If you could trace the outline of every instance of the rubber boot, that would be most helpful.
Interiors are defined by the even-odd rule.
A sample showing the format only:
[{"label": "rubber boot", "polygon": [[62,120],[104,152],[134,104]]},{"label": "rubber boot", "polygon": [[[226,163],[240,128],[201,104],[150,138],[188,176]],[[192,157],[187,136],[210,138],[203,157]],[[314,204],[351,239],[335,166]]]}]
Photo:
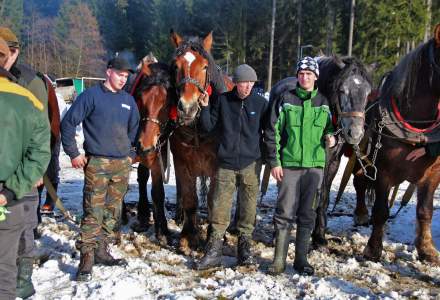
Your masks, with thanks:
[{"label": "rubber boot", "polygon": [[103,240],[98,243],[98,247],[95,251],[94,260],[96,265],[113,266],[126,266],[128,262],[124,259],[116,259],[112,257],[108,251],[108,245],[107,241]]},{"label": "rubber boot", "polygon": [[295,251],[294,269],[301,275],[307,275],[309,276],[314,274],[314,268],[308,263],[307,256],[310,242],[311,230],[307,228],[297,227]]},{"label": "rubber boot", "polygon": [[238,265],[245,266],[247,266],[256,265],[256,261],[254,257],[252,255],[250,247],[251,245],[251,237],[249,236],[244,235],[240,235],[238,240],[237,255],[238,253],[237,261]]},{"label": "rubber boot", "polygon": [[286,229],[282,229],[280,230],[276,230],[276,237],[275,246],[274,259],[272,265],[268,269],[268,273],[272,275],[276,275],[280,274],[284,272],[286,267],[286,260],[288,251],[290,236],[290,230]]},{"label": "rubber boot", "polygon": [[90,248],[86,248],[81,250],[80,262],[77,273],[76,278],[77,281],[90,281],[92,277],[92,270],[94,263],[94,249]]},{"label": "rubber boot", "polygon": [[211,236],[206,247],[205,254],[201,260],[197,263],[196,262],[195,269],[198,270],[206,270],[212,268],[221,266],[221,265],[223,242],[221,238]]},{"label": "rubber boot", "polygon": [[16,297],[20,298],[25,299],[35,294],[35,290],[32,281],[33,265],[34,259],[32,258],[27,257],[23,258],[18,258],[17,261],[18,272],[17,276]]}]

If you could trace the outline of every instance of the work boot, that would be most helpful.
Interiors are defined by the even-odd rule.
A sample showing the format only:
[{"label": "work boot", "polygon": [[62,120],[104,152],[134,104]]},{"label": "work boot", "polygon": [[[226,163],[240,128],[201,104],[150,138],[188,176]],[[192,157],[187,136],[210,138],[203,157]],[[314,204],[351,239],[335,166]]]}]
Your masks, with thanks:
[{"label": "work boot", "polygon": [[275,248],[274,257],[272,265],[268,269],[268,273],[272,275],[276,275],[280,274],[284,272],[286,267],[286,259],[288,251],[289,243],[289,237],[290,239],[289,231],[291,230],[285,229],[276,230],[276,235]]},{"label": "work boot", "polygon": [[254,257],[253,257],[250,249],[251,241],[251,237],[249,236],[244,235],[240,235],[238,240],[237,251],[237,261],[238,265],[245,266],[256,265],[256,261]]},{"label": "work boot", "polygon": [[81,251],[80,262],[77,273],[76,278],[77,281],[90,281],[92,277],[92,270],[94,263],[94,251],[91,247],[87,249]]},{"label": "work boot", "polygon": [[311,233],[311,229],[301,227],[297,227],[296,240],[295,250],[294,269],[301,275],[307,275],[309,276],[314,274],[314,269],[308,262],[307,257],[309,246]]},{"label": "work boot", "polygon": [[108,251],[108,243],[105,241],[101,241],[98,243],[98,247],[95,251],[94,260],[96,265],[113,266],[126,266],[127,264],[126,260],[124,259],[116,259],[112,257]]},{"label": "work boot", "polygon": [[205,250],[205,254],[201,260],[197,263],[196,262],[195,269],[198,270],[206,270],[212,268],[221,266],[222,253],[223,243],[222,239],[218,237],[211,236],[208,242]]},{"label": "work boot", "polygon": [[24,258],[17,258],[17,265],[18,271],[17,276],[16,297],[24,299],[30,297],[35,294],[35,290],[32,281],[33,264],[34,260],[33,258],[26,257]]}]

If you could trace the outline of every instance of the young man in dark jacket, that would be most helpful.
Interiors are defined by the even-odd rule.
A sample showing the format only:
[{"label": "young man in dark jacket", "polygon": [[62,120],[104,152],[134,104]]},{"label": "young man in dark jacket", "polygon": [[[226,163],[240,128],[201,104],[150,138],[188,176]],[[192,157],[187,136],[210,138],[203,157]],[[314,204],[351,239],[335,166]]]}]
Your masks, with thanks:
[{"label": "young man in dark jacket", "polygon": [[[108,62],[105,82],[90,88],[80,94],[66,114],[61,124],[62,142],[64,150],[70,156],[73,168],[84,168],[85,178],[83,204],[83,218],[81,223],[79,247],[81,255],[77,276],[77,281],[86,281],[91,279],[93,264],[114,265],[123,265],[127,263],[123,260],[113,258],[108,252],[108,244],[115,235],[119,229],[122,201],[128,187],[128,178],[132,160],[135,156],[134,145],[139,122],[139,114],[137,106],[132,96],[122,90],[127,80],[131,68],[127,61],[122,58],[117,57]],[[82,121],[85,139],[84,144],[85,154],[81,154],[78,150],[75,139],[75,129]]]},{"label": "young man in dark jacket", "polygon": [[[16,78],[4,68],[9,58],[8,44],[0,37],[0,110],[2,114],[2,122],[8,126],[2,126],[0,133],[0,250],[0,299],[15,299],[17,295],[24,299],[34,292],[32,282],[28,285],[28,292],[24,295],[18,292],[17,282],[26,274],[25,278],[30,278],[29,272],[20,272],[17,280],[17,271],[24,267],[19,262],[17,266],[19,247],[33,249],[33,237],[32,232],[29,246],[22,242],[23,237],[28,227],[29,217],[36,217],[33,195],[29,193],[43,175],[49,162],[50,156],[49,144],[50,136],[49,123],[47,117],[43,114],[44,106],[30,91],[14,83]],[[30,256],[30,268],[34,260]],[[8,212],[5,216],[6,209]]]},{"label": "young man in dark jacket", "polygon": [[221,94],[215,103],[210,103],[207,94],[201,101],[201,112],[200,119],[202,127],[205,131],[219,130],[220,137],[217,157],[219,166],[216,175],[216,183],[210,225],[212,230],[204,256],[196,266],[199,271],[221,265],[223,237],[229,224],[232,205],[233,194],[236,189],[236,181],[240,192],[240,211],[237,226],[239,232],[238,249],[238,265],[250,265],[256,263],[250,252],[251,235],[254,229],[259,178],[257,161],[261,158],[260,142],[262,138],[262,127],[268,105],[266,99],[253,92],[252,88],[257,79],[255,71],[249,66],[245,64],[237,67],[234,72],[233,79],[236,86],[232,91]]},{"label": "young man in dark jacket", "polygon": [[329,146],[334,146],[335,138],[329,134],[332,130],[329,105],[327,99],[317,91],[316,81],[319,75],[318,63],[312,58],[306,57],[298,63],[297,69],[298,85],[294,88],[283,93],[271,102],[270,113],[270,120],[265,131],[265,141],[268,153],[267,159],[271,167],[271,174],[280,184],[276,211],[274,217],[276,236],[276,242],[274,262],[268,271],[274,275],[284,271],[289,242],[290,231],[295,220],[297,225],[294,268],[301,274],[312,275],[314,270],[307,260],[307,255],[311,232],[314,226],[316,215],[315,211],[316,207],[315,194],[322,181],[326,157],[324,139],[328,139]]}]

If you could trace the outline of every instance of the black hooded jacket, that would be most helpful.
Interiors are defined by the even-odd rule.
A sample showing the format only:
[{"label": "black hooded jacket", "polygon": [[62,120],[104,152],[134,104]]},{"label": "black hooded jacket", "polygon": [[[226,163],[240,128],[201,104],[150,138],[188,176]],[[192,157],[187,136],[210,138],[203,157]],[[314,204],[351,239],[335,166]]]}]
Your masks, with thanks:
[{"label": "black hooded jacket", "polygon": [[208,132],[218,129],[219,135],[218,161],[220,167],[233,170],[240,170],[248,166],[261,157],[261,151],[260,147],[263,134],[262,133],[264,126],[268,104],[267,100],[253,91],[248,97],[242,100],[238,96],[236,88],[220,95],[217,100],[205,107],[202,107],[200,121],[202,128]]}]

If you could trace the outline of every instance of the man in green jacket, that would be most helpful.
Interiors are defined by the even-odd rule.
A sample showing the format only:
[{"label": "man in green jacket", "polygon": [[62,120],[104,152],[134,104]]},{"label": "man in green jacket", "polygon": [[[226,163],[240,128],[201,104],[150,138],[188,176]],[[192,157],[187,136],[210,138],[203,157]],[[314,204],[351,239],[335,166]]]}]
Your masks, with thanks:
[{"label": "man in green jacket", "polygon": [[27,213],[32,208],[31,197],[27,196],[44,174],[50,159],[50,152],[49,147],[50,133],[48,120],[43,113],[44,105],[29,91],[12,82],[16,78],[3,68],[9,56],[9,49],[4,40],[0,38],[0,111],[2,111],[2,122],[8,126],[2,126],[0,133],[0,211],[7,214],[2,216],[0,223],[0,299],[16,299],[17,271],[17,257],[20,237],[26,229]]},{"label": "man in green jacket", "polygon": [[[36,215],[39,215],[39,197],[38,188],[43,183],[41,178],[36,186],[33,187],[26,196],[29,203],[29,210],[26,211],[27,215],[26,220],[26,230],[24,231],[20,240],[19,257],[17,260],[18,269],[17,284],[17,297],[24,298],[29,297],[35,293],[31,278],[32,276],[34,256],[34,237],[39,220]],[[20,52],[20,44],[15,34],[8,27],[0,27],[0,37],[4,39],[8,45],[10,53],[9,57],[5,64],[4,68],[12,74],[17,80],[18,84],[31,92],[43,105],[43,110],[34,112],[44,115],[48,122],[48,96],[45,83],[41,77],[29,65],[17,63]],[[54,177],[48,174],[51,179]]]},{"label": "man in green jacket", "polygon": [[325,138],[330,146],[335,145],[335,138],[329,134],[333,131],[331,122],[329,105],[327,99],[318,92],[316,82],[319,75],[319,68],[317,63],[313,58],[305,57],[298,62],[297,69],[298,84],[294,89],[288,90],[272,101],[270,105],[270,120],[265,132],[265,141],[267,149],[267,158],[271,168],[271,174],[280,184],[274,221],[276,233],[276,240],[274,261],[268,272],[278,274],[284,271],[289,242],[290,231],[294,222],[297,224],[294,267],[300,274],[312,275],[314,270],[307,260],[307,255],[310,239],[316,216],[316,210],[315,194],[322,181],[326,157],[325,152]]}]

